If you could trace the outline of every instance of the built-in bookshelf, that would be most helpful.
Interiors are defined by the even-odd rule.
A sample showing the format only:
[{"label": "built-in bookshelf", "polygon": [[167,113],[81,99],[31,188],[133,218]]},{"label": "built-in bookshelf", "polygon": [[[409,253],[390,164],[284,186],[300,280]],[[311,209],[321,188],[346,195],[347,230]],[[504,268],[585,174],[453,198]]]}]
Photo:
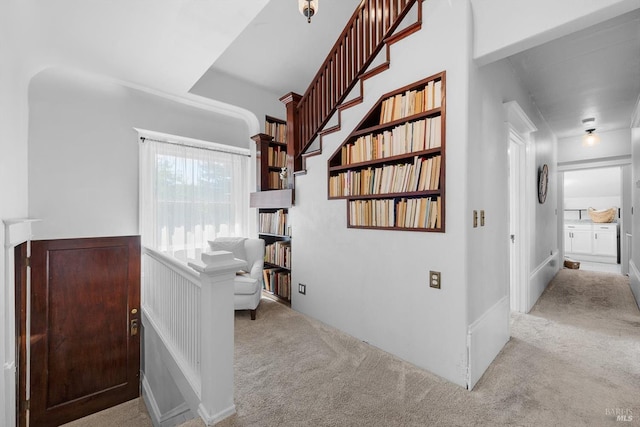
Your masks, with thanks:
[{"label": "built-in bookshelf", "polygon": [[287,167],[288,158],[287,157],[288,146],[287,141],[287,126],[285,121],[267,116],[265,122],[265,133],[261,133],[251,137],[256,143],[256,152],[257,166],[256,175],[258,182],[258,188],[260,191],[281,189],[286,188],[286,181],[281,179],[280,175],[283,169]]},{"label": "built-in bookshelf", "polygon": [[288,209],[271,209],[261,208],[259,211],[259,237],[265,240],[265,267],[263,271],[263,289],[283,300],[289,302],[291,297],[290,292],[291,270],[291,242],[290,229],[288,223]]},{"label": "built-in bookshelf", "polygon": [[249,206],[258,208],[258,234],[265,242],[265,266],[263,272],[263,290],[276,297],[281,301],[289,304],[291,299],[291,243],[290,228],[288,218],[288,209],[293,203],[293,191],[289,183],[287,168],[293,157],[292,145],[288,140],[288,131],[286,121],[269,116],[265,116],[265,133],[261,133],[251,137],[256,143],[256,161],[257,192],[251,194]]},{"label": "built-in bookshelf", "polygon": [[347,226],[351,228],[363,228],[417,231],[444,232],[445,204],[445,71],[383,95],[328,161],[328,199],[347,199]]}]

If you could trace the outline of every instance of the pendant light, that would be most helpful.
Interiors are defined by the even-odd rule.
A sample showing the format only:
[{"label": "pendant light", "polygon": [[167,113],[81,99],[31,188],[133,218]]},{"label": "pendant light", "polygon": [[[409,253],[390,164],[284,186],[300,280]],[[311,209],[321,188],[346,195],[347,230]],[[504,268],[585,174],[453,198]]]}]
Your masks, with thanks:
[{"label": "pendant light", "polygon": [[311,23],[311,18],[317,13],[318,9],[318,0],[299,0],[299,9],[301,14],[307,18],[308,23]]}]

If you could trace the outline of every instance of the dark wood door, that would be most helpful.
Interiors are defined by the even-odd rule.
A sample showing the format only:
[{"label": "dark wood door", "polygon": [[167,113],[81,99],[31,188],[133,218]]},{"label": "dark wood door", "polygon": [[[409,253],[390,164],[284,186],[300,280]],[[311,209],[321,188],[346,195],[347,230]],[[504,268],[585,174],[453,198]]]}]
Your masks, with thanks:
[{"label": "dark wood door", "polygon": [[132,399],[139,396],[140,336],[137,332],[140,316],[140,242],[139,236],[33,241],[31,254],[32,282],[31,303],[30,426],[56,426]]}]

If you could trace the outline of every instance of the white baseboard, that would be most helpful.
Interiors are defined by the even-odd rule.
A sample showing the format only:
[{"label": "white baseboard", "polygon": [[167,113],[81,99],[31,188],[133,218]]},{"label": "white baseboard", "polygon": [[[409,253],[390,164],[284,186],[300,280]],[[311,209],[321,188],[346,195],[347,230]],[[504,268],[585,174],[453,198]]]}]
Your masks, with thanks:
[{"label": "white baseboard", "polygon": [[215,414],[209,414],[204,406],[201,404],[198,409],[198,413],[207,426],[211,426],[224,419],[236,413],[235,405],[234,404],[227,408]]},{"label": "white baseboard", "polygon": [[633,260],[630,260],[629,265],[629,272],[630,284],[632,292],[635,298],[637,304],[640,309],[640,271]]},{"label": "white baseboard", "polygon": [[469,364],[467,384],[469,391],[473,388],[494,359],[509,339],[510,338],[509,327],[510,303],[509,296],[504,296],[478,319],[469,326],[467,339]]},{"label": "white baseboard", "polygon": [[525,313],[528,313],[535,304],[549,283],[560,269],[559,255],[559,251],[555,250],[554,252],[532,271],[529,277],[529,293],[527,301],[528,301]]},{"label": "white baseboard", "polygon": [[7,427],[14,427],[16,424],[16,404],[17,400],[16,391],[16,366],[14,361],[3,363],[2,381],[3,385],[3,390],[0,390],[0,397],[3,397],[0,401],[0,415],[0,426]]},{"label": "white baseboard", "polygon": [[151,387],[144,373],[142,376],[142,395],[150,415],[154,427],[170,427],[177,426],[193,418],[192,412],[187,404],[183,403],[169,411],[163,414],[161,413]]}]

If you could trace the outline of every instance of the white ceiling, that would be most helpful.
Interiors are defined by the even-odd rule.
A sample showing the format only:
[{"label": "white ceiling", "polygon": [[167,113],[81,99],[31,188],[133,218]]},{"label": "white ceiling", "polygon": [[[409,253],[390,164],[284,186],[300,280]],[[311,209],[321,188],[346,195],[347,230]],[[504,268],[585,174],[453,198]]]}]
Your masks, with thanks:
[{"label": "white ceiling", "polygon": [[[322,0],[319,11],[310,24],[298,13],[296,0],[162,0],[59,0],[53,1],[23,0],[11,5],[19,9],[15,21],[21,45],[32,71],[48,66],[63,66],[83,69],[178,96],[186,96],[199,79],[214,70],[244,80],[279,95],[292,91],[303,93],[360,0]],[[558,138],[580,135],[583,131],[581,120],[589,115],[595,117],[598,130],[603,131],[629,127],[631,114],[640,93],[640,9],[625,15],[515,55],[508,59]]]},{"label": "white ceiling", "polygon": [[554,133],[559,138],[578,136],[585,132],[581,119],[592,117],[596,118],[595,128],[602,132],[630,127],[632,114],[640,92],[640,9],[517,54],[509,58],[516,72]]},{"label": "white ceiling", "polygon": [[177,95],[184,95],[265,5],[269,0],[240,1],[236,0],[90,0],[58,0],[54,1],[22,0],[20,26],[17,30],[30,55],[26,60],[32,72],[51,66],[72,67],[104,75],[130,83]]},{"label": "white ceiling", "polygon": [[[319,4],[319,10],[310,23],[298,12],[297,1],[273,0],[265,7],[228,48],[212,65],[209,73],[221,72],[258,86],[280,96],[290,92],[304,93],[312,79],[331,49],[361,0],[322,0]],[[210,76],[205,75],[202,79],[211,82]]]}]

